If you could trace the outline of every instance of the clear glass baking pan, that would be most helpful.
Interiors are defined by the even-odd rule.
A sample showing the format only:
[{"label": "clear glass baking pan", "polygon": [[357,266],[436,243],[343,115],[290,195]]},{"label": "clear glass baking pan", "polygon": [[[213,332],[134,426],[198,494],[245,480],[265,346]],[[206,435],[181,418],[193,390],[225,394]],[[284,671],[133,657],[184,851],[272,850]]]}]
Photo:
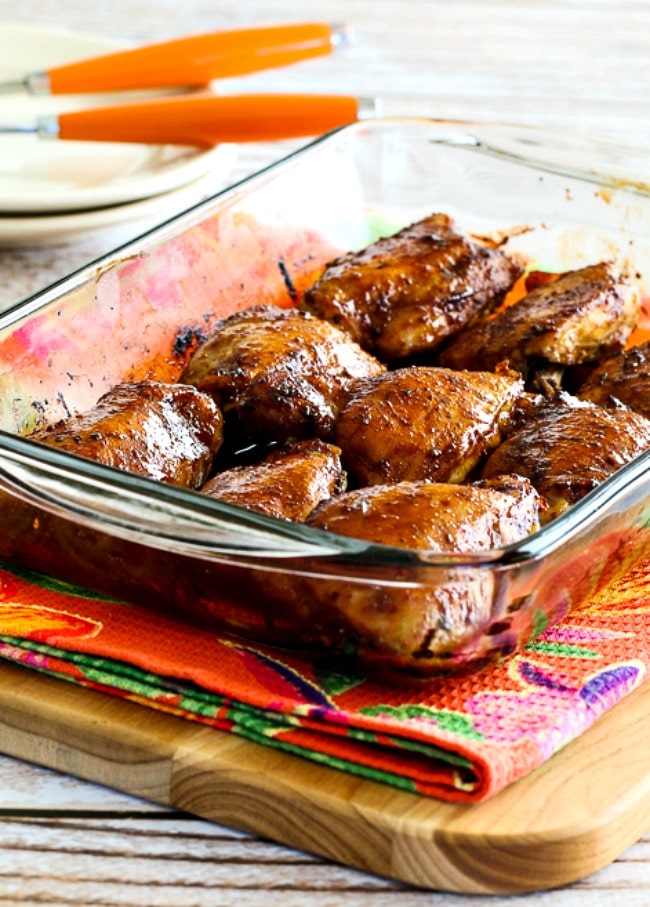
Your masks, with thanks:
[{"label": "clear glass baking pan", "polygon": [[[445,555],[382,546],[267,517],[187,491],[114,470],[24,439],[33,428],[88,408],[115,383],[146,378],[176,381],[190,353],[221,316],[266,301],[288,306],[336,254],[362,246],[435,211],[451,214],[462,232],[494,237],[541,269],[561,270],[609,259],[634,276],[646,301],[650,296],[650,189],[644,181],[643,151],[530,130],[483,124],[397,119],[362,122],[329,134],[251,178],[216,195],[6,312],[0,319],[0,559],[250,639],[335,653],[408,679],[472,670],[514,652],[609,580],[650,554],[650,453],[633,461],[551,524],[517,544],[479,555]],[[476,605],[478,615],[471,637],[449,652],[428,651],[426,637],[438,599],[451,589]],[[319,589],[335,592],[358,592],[363,605],[355,612],[322,604]],[[362,612],[379,608],[396,615],[389,633],[378,633]]]}]

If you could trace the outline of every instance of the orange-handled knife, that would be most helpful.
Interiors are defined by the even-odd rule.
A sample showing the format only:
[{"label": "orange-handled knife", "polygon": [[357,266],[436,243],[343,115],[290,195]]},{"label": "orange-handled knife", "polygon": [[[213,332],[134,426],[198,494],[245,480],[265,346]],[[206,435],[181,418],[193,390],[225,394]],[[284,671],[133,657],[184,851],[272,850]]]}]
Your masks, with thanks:
[{"label": "orange-handled knife", "polygon": [[321,134],[363,118],[376,115],[376,103],[372,100],[340,95],[247,94],[228,96],[203,95],[162,98],[154,101],[86,109],[41,117],[33,124],[13,126],[0,125],[0,133],[29,132],[40,136],[71,140],[193,145],[207,147],[226,142],[268,141]]},{"label": "orange-handled knife", "polygon": [[0,91],[6,92],[24,89],[35,93],[67,94],[161,88],[206,86],[212,79],[236,76],[289,64],[312,57],[330,53],[336,45],[345,42],[347,33],[343,27],[328,24],[303,23],[224,31],[196,35],[107,54],[54,67],[44,72],[31,73],[20,80],[0,84]]}]

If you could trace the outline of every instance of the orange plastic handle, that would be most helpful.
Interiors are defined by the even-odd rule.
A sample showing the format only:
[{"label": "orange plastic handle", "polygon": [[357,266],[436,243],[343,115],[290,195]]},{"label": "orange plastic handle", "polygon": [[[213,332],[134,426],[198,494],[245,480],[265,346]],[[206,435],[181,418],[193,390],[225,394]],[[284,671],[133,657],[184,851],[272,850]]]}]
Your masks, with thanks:
[{"label": "orange plastic handle", "polygon": [[63,113],[58,116],[59,138],[74,140],[195,145],[207,148],[224,142],[264,141],[318,135],[355,121],[359,113],[359,101],[353,97],[334,95],[282,95],[250,94],[250,95],[167,98],[145,103],[138,103]]},{"label": "orange plastic handle", "polygon": [[223,78],[286,65],[309,58],[330,53],[333,48],[333,31],[330,25],[321,23],[304,23],[202,34],[104,55],[52,68],[47,72],[50,92],[54,94],[128,90],[147,88],[203,86],[216,78]]}]

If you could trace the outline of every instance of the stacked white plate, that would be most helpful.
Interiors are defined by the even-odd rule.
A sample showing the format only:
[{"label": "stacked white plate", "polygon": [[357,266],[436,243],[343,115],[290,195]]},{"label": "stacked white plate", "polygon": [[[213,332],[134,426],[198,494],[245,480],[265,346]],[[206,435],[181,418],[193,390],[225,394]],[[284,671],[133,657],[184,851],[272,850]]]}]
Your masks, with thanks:
[{"label": "stacked white plate", "polygon": [[[210,196],[225,184],[236,160],[236,146],[222,145],[206,151],[195,147],[60,141],[28,134],[0,134],[0,246],[27,246],[60,242],[81,233],[134,220],[163,219]],[[43,71],[57,65],[121,49],[124,45],[96,36],[34,26],[0,24],[0,82],[22,79],[27,73]],[[0,95],[0,125],[34,124],[39,116],[92,106],[113,105],[151,96],[151,92],[68,96],[32,95],[23,90]]]}]

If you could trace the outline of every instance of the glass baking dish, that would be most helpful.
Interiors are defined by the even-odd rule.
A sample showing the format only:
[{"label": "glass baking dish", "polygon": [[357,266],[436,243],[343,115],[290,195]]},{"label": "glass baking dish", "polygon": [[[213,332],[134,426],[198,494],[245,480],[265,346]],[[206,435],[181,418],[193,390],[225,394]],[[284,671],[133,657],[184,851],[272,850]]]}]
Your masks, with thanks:
[{"label": "glass baking dish", "polygon": [[[551,524],[515,545],[476,555],[441,554],[381,546],[268,517],[38,445],[24,438],[33,428],[88,408],[115,383],[144,379],[176,381],[191,352],[221,317],[256,303],[291,305],[335,255],[364,245],[437,210],[452,215],[460,232],[491,236],[541,269],[562,270],[609,259],[634,276],[647,303],[650,293],[650,192],[643,180],[643,151],[503,125],[381,118],[338,130],[193,208],[9,310],[0,319],[0,558],[103,593],[139,603],[251,639],[360,658],[366,669],[409,679],[473,670],[513,652],[613,578],[650,554],[650,452],[630,463]],[[452,650],[437,654],[406,640],[425,632],[433,601],[450,589],[476,604],[480,617],[469,640]],[[358,590],[365,607],[399,614],[396,634],[373,633],[359,614],[320,605],[318,590]]]}]

